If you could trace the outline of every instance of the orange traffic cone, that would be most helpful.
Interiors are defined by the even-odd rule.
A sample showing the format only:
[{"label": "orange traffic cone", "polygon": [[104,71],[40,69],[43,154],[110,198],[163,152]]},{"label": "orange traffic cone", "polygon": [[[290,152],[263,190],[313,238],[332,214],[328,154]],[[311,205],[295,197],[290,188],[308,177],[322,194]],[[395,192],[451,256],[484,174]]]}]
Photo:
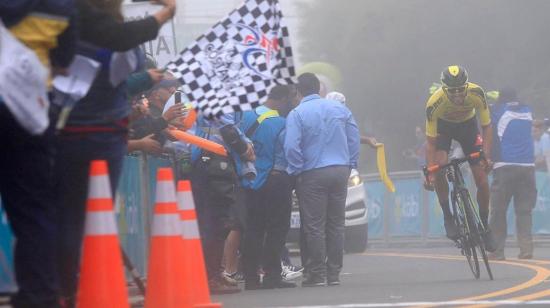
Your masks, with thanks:
[{"label": "orange traffic cone", "polygon": [[78,294],[77,299],[77,307],[81,308],[114,307],[120,308],[129,307],[128,296],[114,214],[111,190],[109,181],[107,163],[103,160],[96,160],[91,162],[85,228]]},{"label": "orange traffic cone", "polygon": [[188,277],[184,288],[191,296],[191,302],[193,307],[212,308],[222,307],[221,303],[211,303],[203,254],[194,202],[191,190],[191,185],[189,181],[178,181],[177,190],[177,200],[180,213],[180,218],[182,229],[182,234],[184,245],[184,251],[186,252],[185,265],[185,276]]},{"label": "orange traffic cone", "polygon": [[181,228],[176,200],[175,189],[172,170],[169,168],[159,168],[157,174],[156,199],[152,229],[151,242],[148,271],[148,281],[145,300],[145,308],[181,308],[190,307],[190,295],[185,293],[184,284],[186,279],[183,266],[184,260],[183,241],[181,235]]}]

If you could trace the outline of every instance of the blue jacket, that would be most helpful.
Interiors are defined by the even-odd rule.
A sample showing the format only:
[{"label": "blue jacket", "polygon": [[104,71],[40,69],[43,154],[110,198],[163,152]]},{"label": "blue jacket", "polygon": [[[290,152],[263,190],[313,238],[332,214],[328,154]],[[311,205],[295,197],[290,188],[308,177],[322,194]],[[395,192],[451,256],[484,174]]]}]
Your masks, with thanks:
[{"label": "blue jacket", "polygon": [[[260,189],[266,182],[270,172],[274,169],[276,170],[285,171],[286,167],[286,162],[283,149],[284,137],[285,119],[272,110],[264,106],[260,106],[254,110],[244,112],[243,119],[240,126],[241,130],[250,138],[253,143],[256,157],[255,165],[257,172],[255,179],[251,181],[241,177],[241,183],[243,187],[256,190]],[[260,118],[261,121],[253,133],[249,135],[249,130]],[[237,159],[237,166],[238,174],[240,174],[241,165],[241,161]],[[269,112],[274,114],[263,119],[259,117]]]},{"label": "blue jacket", "polygon": [[304,98],[298,106],[287,116],[284,150],[288,165],[288,173],[294,175],[308,170],[331,166],[349,166],[356,169],[359,154],[360,138],[358,128],[350,110],[340,102],[324,99],[317,95],[311,95]]},{"label": "blue jacket", "polygon": [[516,102],[510,102],[493,105],[491,109],[491,113],[493,129],[493,159],[496,168],[505,165],[519,165],[534,166],[534,142],[531,134],[532,124],[532,113],[531,108],[527,105]]}]

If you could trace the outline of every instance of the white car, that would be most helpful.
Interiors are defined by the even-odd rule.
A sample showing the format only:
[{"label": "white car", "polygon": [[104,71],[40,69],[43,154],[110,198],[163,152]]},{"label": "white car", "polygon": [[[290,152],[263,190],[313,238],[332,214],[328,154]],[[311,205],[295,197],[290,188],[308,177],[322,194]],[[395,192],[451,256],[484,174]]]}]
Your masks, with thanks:
[{"label": "white car", "polygon": [[[353,169],[348,180],[348,190],[345,211],[345,243],[344,247],[346,252],[362,252],[366,249],[368,240],[368,212],[365,201],[366,197],[363,182],[357,170]],[[293,200],[290,225],[290,230],[287,238],[289,242],[299,242],[300,216],[297,199],[293,192]]]}]

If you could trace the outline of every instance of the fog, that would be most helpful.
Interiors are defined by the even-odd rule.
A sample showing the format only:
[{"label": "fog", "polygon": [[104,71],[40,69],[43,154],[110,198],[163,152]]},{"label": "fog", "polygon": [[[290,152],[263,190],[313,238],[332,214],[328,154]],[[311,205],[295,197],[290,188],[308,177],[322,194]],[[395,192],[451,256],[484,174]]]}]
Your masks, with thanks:
[{"label": "fog", "polygon": [[[339,88],[345,95],[359,125],[362,133],[371,132],[382,142],[386,144],[389,171],[416,170],[416,162],[402,158],[402,151],[415,145],[415,125],[424,126],[425,103],[429,96],[428,89],[433,82],[439,81],[440,72],[446,65],[459,64],[468,70],[471,82],[478,84],[488,91],[510,86],[516,89],[521,100],[531,105],[535,111],[535,117],[540,118],[550,115],[550,42],[548,38],[549,27],[550,1],[546,0],[319,0],[296,3],[300,26],[296,29],[289,29],[297,35],[299,43],[296,47],[300,55],[300,62],[323,61],[336,65],[342,71],[342,82]],[[362,171],[374,172],[375,152],[363,146],[361,156]]]}]

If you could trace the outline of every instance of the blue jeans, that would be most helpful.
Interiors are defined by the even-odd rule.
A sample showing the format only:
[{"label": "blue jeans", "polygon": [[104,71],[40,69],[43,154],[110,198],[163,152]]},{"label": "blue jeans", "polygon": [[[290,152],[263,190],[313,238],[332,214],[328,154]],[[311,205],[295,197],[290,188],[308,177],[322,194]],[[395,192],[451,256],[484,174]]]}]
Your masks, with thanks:
[{"label": "blue jeans", "polygon": [[55,176],[55,190],[57,206],[58,244],[57,248],[58,254],[58,272],[61,290],[61,294],[71,306],[73,304],[77,289],[77,279],[79,268],[80,256],[85,218],[85,208],[89,178],[89,167],[92,160],[106,160],[108,164],[112,196],[114,197],[122,168],[124,157],[127,152],[126,134],[121,132],[103,132],[98,133],[67,135],[60,135],[56,141]]}]

